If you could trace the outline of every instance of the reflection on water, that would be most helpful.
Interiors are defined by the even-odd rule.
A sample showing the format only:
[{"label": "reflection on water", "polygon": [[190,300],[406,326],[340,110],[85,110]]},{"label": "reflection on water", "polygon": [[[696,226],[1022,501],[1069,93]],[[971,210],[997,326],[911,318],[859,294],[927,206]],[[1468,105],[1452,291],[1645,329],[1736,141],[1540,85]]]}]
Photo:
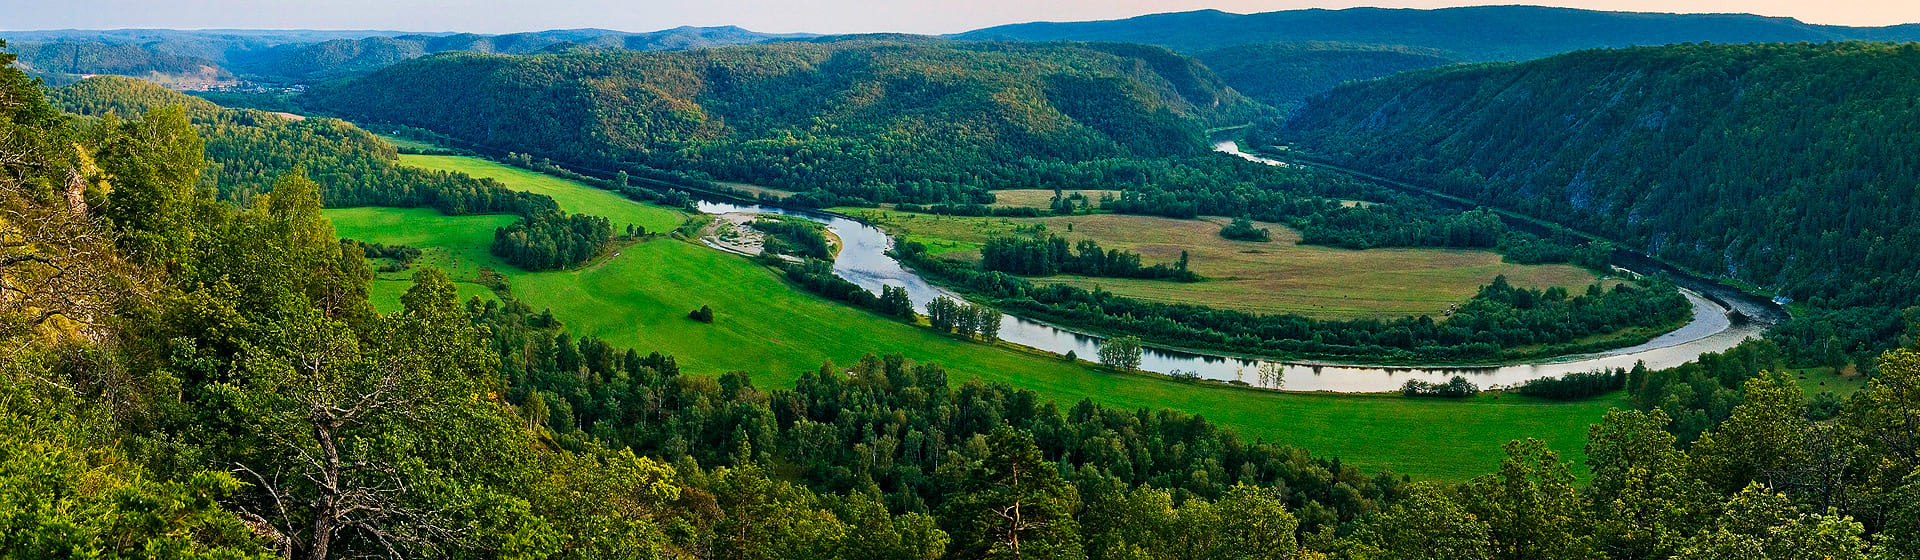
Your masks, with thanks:
[{"label": "reflection on water", "polygon": [[[1609,368],[1629,368],[1642,361],[1648,368],[1668,368],[1691,361],[1701,354],[1727,350],[1745,339],[1760,335],[1765,325],[1729,319],[1728,308],[1688,289],[1682,291],[1693,304],[1693,319],[1687,325],[1638,346],[1585,355],[1563,357],[1527,364],[1480,367],[1391,367],[1269,361],[1146,348],[1140,368],[1152,372],[1187,375],[1222,381],[1240,381],[1251,385],[1299,391],[1393,392],[1410,379],[1443,382],[1458,374],[1483,388],[1514,385],[1531,379]],[[834,264],[836,274],[877,294],[883,284],[905,288],[919,310],[938,295],[957,296],[908,271],[886,253],[893,241],[882,230],[838,215],[745,204],[699,201],[699,210],[712,215],[733,212],[786,214],[822,222],[841,239],[844,245]],[[1102,338],[1005,314],[1000,335],[1006,341],[1061,355],[1071,351],[1085,360],[1097,356]],[[1249,159],[1264,159],[1240,153]]]}]

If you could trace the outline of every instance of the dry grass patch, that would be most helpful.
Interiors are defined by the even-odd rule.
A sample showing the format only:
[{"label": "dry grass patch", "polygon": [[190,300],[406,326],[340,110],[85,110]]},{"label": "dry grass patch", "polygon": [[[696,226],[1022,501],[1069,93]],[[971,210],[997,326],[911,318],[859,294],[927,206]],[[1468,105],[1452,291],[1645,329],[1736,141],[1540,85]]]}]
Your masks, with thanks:
[{"label": "dry grass patch", "polygon": [[[993,191],[996,197],[994,206],[1007,207],[1025,207],[1043,209],[1050,209],[1054,191],[1050,189],[1013,189]],[[1088,199],[1090,207],[1098,208],[1102,195],[1109,195],[1118,198],[1120,191],[1116,190],[1066,190],[1062,192],[1069,197],[1075,193],[1081,194]]]},{"label": "dry grass patch", "polygon": [[1141,300],[1202,305],[1262,313],[1292,313],[1321,318],[1388,318],[1415,315],[1440,315],[1450,306],[1470,298],[1495,277],[1503,274],[1515,285],[1537,288],[1560,286],[1575,290],[1599,280],[1593,272],[1571,265],[1520,265],[1503,262],[1501,256],[1489,251],[1440,249],[1388,249],[1352,250],[1299,244],[1299,232],[1278,224],[1258,223],[1274,233],[1271,242],[1231,241],[1217,235],[1228,219],[1183,220],[1144,216],[1106,214],[1033,218],[949,217],[866,209],[845,209],[846,213],[865,217],[896,235],[926,244],[937,253],[956,258],[978,259],[978,245],[990,238],[1044,225],[1048,232],[1075,240],[1090,238],[1104,246],[1140,253],[1147,264],[1175,261],[1186,250],[1192,269],[1210,279],[1199,283],[1061,276],[1033,279],[1039,283],[1066,283],[1090,289],[1096,287]]}]

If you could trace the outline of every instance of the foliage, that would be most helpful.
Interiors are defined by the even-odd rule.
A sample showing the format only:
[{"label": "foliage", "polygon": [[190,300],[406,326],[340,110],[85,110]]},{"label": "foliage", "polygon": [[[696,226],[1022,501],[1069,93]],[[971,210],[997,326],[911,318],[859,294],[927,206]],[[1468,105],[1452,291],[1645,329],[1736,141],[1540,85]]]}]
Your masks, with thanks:
[{"label": "foliage", "polygon": [[1250,219],[1242,217],[1233,219],[1231,223],[1220,230],[1220,236],[1226,239],[1244,241],[1265,242],[1270,240],[1270,233],[1268,229],[1255,227]]},{"label": "foliage", "polygon": [[671,179],[738,181],[799,192],[795,203],[822,206],[892,202],[983,204],[992,202],[991,188],[1032,187],[1059,173],[1129,165],[1128,160],[1202,154],[1201,129],[1209,122],[1243,121],[1259,108],[1219,84],[1204,67],[1163,49],[1122,45],[895,42],[849,39],[663,53],[589,52],[526,56],[445,53],[398,64],[358,80],[313,88],[301,102],[353,118],[421,127],[493,149],[538,153],[576,166],[655,178],[661,169],[685,170]]},{"label": "foliage", "polygon": [[1725,276],[1787,296],[1810,307],[1781,328],[1788,356],[1801,365],[1862,358],[1899,343],[1899,311],[1920,299],[1920,241],[1910,227],[1919,208],[1908,194],[1917,172],[1911,136],[1885,126],[1914,119],[1910,88],[1920,49],[1911,44],[1857,43],[1744,45],[1700,44],[1581,52],[1523,64],[1494,64],[1424,71],[1345,87],[1311,102],[1285,123],[1261,132],[1262,137],[1339,163],[1422,184],[1452,195],[1606,234],[1632,248],[1713,276]]},{"label": "foliage", "polygon": [[1627,379],[1646,377],[1647,371],[1643,364],[1636,364],[1633,371],[1615,368],[1586,372],[1576,372],[1557,377],[1543,377],[1530,380],[1519,385],[1516,389],[1519,394],[1558,400],[1570,400],[1584,398],[1619,390],[1625,387]]},{"label": "foliage", "polygon": [[1416,379],[1410,379],[1403,385],[1401,393],[1407,397],[1469,398],[1479,393],[1480,388],[1462,376],[1455,376],[1445,383],[1434,383]]},{"label": "foliage", "polygon": [[1122,336],[1106,339],[1102,344],[1098,352],[1098,358],[1101,364],[1110,367],[1123,370],[1134,370],[1140,367],[1142,353],[1141,338],[1132,336]]},{"label": "foliage", "polygon": [[982,269],[1026,276],[1045,276],[1059,273],[1101,277],[1163,279],[1187,282],[1199,281],[1203,278],[1187,269],[1185,259],[1173,265],[1161,264],[1142,266],[1140,254],[1115,249],[1103,250],[1095,240],[1084,239],[1070,247],[1066,238],[1042,234],[1034,237],[1000,237],[988,240],[981,248]]}]

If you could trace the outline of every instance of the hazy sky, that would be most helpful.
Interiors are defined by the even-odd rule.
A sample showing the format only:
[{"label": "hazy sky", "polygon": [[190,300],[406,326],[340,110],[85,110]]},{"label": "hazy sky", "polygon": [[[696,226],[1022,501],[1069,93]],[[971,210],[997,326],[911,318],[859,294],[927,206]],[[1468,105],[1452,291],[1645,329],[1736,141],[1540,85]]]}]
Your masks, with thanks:
[{"label": "hazy sky", "polygon": [[[0,0],[0,29],[109,28],[278,28],[501,32],[590,27],[644,31],[687,25],[737,25],[758,31],[836,33],[893,31],[919,33],[948,33],[1007,23],[1121,18],[1150,13],[1212,8],[1239,13],[1295,9],[1364,6],[1429,8],[1464,5],[1529,3],[1524,1],[1430,0],[1387,0],[1380,2],[1341,0],[599,0]],[[1557,0],[1542,4],[1605,10],[1696,13],[1736,12],[1795,17],[1811,23],[1870,26],[1920,22],[1920,0]]]}]

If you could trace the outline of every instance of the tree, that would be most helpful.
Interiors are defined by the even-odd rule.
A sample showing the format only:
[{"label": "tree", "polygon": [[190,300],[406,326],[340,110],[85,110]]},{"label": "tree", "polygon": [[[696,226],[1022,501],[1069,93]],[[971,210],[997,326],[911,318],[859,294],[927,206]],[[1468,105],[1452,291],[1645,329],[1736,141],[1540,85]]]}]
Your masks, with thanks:
[{"label": "tree", "polygon": [[[442,273],[430,268],[416,272],[413,286],[402,297],[403,311],[380,319],[363,343],[344,323],[310,312],[295,312],[270,343],[244,357],[245,385],[228,388],[241,411],[259,423],[264,455],[239,463],[238,470],[265,493],[262,502],[241,510],[243,514],[269,523],[277,532],[305,545],[304,557],[321,560],[340,554],[332,547],[336,539],[349,535],[358,552],[398,555],[401,549],[451,538],[455,529],[443,512],[420,506],[420,492],[433,485],[437,475],[396,452],[437,439],[432,433],[441,420],[457,417],[492,378],[493,357],[458,305],[454,286]],[[291,471],[285,479],[266,464],[274,462]]]},{"label": "tree", "polygon": [[1409,488],[1406,497],[1361,526],[1354,536],[1357,546],[1353,557],[1369,560],[1483,560],[1493,557],[1488,523],[1448,496],[1446,491],[1432,484],[1422,483]]},{"label": "tree", "polygon": [[1869,558],[1862,525],[1850,519],[1830,512],[1826,514],[1803,514],[1785,495],[1768,491],[1758,483],[1753,483],[1731,498],[1725,505],[1725,512],[1716,520],[1714,528],[1693,538],[1675,557],[1683,559],[1824,560],[1865,560]]},{"label": "tree", "polygon": [[1133,336],[1122,336],[1107,339],[1101,345],[1098,356],[1101,363],[1109,367],[1125,370],[1134,370],[1139,368],[1143,352],[1140,338]]},{"label": "tree", "polygon": [[945,509],[945,518],[953,539],[952,554],[965,558],[998,559],[1073,560],[1085,556],[1074,515],[1079,508],[1077,493],[1061,479],[1053,464],[1043,459],[1031,433],[1002,426],[985,439],[988,455],[970,468],[962,490]]},{"label": "tree", "polygon": [[1646,411],[1609,410],[1602,422],[1589,428],[1586,449],[1593,478],[1586,492],[1595,514],[1591,516],[1596,547],[1615,558],[1662,558],[1671,556],[1687,537],[1705,526],[1717,499],[1700,480],[1686,476],[1687,456],[1676,448],[1676,437],[1665,430],[1670,420],[1661,409]]},{"label": "tree", "polygon": [[1691,450],[1694,475],[1722,492],[1734,492],[1756,481],[1768,485],[1784,483],[1796,469],[1809,459],[1805,437],[1809,433],[1804,413],[1804,394],[1794,379],[1783,372],[1765,373],[1746,382],[1744,386],[1745,399],[1718,428],[1702,436]]},{"label": "tree", "polygon": [[703,323],[712,323],[714,320],[714,313],[708,305],[702,305],[701,307],[690,312],[688,316],[691,319]]},{"label": "tree", "polygon": [[992,342],[998,339],[1004,315],[999,311],[986,305],[980,305],[973,308],[976,318],[975,322],[978,333],[982,339],[988,342]]},{"label": "tree", "polygon": [[1462,487],[1461,496],[1468,510],[1487,524],[1492,558],[1503,560],[1582,560],[1596,557],[1580,521],[1584,518],[1582,502],[1574,487],[1574,478],[1558,454],[1537,438],[1510,442],[1504,446],[1506,455],[1497,473],[1477,477]]}]

